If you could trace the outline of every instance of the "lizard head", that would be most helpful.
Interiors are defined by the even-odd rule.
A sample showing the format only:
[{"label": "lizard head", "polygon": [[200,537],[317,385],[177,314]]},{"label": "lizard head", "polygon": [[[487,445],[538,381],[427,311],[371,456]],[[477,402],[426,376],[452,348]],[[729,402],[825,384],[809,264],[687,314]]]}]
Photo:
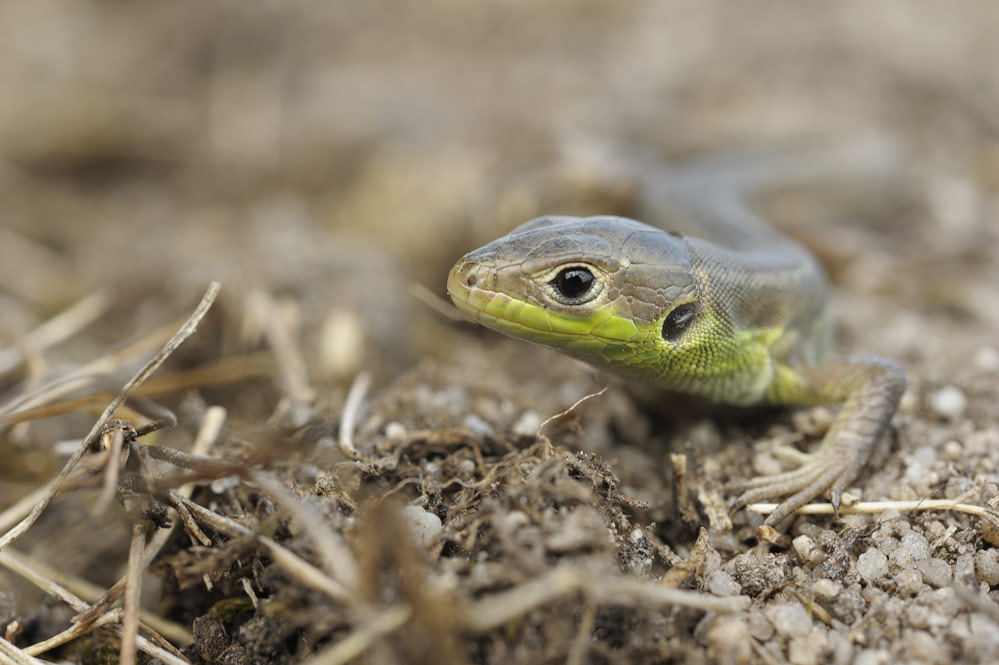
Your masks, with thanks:
[{"label": "lizard head", "polygon": [[497,240],[464,256],[450,271],[447,289],[456,306],[479,323],[511,336],[557,348],[598,367],[619,373],[647,375],[652,367],[661,372],[664,363],[684,345],[699,318],[698,290],[688,248],[683,238],[630,219],[605,216],[587,218],[547,216],[527,222]]}]

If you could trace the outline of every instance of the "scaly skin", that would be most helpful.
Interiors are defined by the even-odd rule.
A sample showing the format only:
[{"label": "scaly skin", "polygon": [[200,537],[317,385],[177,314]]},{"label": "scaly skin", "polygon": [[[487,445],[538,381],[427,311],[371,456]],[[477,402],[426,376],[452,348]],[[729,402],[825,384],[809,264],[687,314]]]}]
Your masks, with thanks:
[{"label": "scaly skin", "polygon": [[[800,246],[758,222],[742,204],[737,188],[729,187],[731,194],[707,196],[703,188],[685,186],[685,209],[673,189],[664,203],[662,188],[653,189],[652,202],[673,213],[662,220],[664,228],[702,228],[718,243],[682,235],[619,217],[540,217],[460,259],[449,275],[448,290],[457,307],[483,325],[521,339],[554,347],[601,369],[667,390],[700,396],[714,402],[738,405],[843,403],[840,413],[818,450],[794,471],[745,481],[737,506],[775,497],[788,496],[765,520],[771,527],[825,491],[838,508],[842,491],[854,480],[895,411],[905,386],[904,373],[890,361],[877,358],[826,361],[831,331],[825,275],[812,256]],[[708,206],[688,205],[698,197],[711,202]]]}]

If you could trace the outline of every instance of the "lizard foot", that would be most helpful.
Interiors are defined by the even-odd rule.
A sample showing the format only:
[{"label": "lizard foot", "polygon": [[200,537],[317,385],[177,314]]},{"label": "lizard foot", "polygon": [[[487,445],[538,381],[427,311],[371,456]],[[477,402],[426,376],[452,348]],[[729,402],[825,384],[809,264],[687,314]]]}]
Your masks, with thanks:
[{"label": "lizard foot", "polygon": [[842,492],[856,476],[861,465],[847,457],[833,455],[821,450],[811,455],[802,455],[802,464],[796,469],[771,476],[758,477],[730,486],[743,491],[734,503],[734,510],[752,503],[789,495],[764,521],[767,526],[774,526],[796,510],[823,493],[828,492],[834,508],[839,509]]},{"label": "lizard foot", "polygon": [[816,366],[803,371],[804,384],[817,395],[832,401],[845,400],[841,410],[818,450],[812,454],[794,452],[791,457],[798,466],[793,470],[766,477],[758,477],[735,486],[743,492],[735,501],[736,509],[757,501],[787,496],[766,519],[763,526],[773,527],[793,512],[821,494],[827,493],[835,510],[839,509],[842,493],[855,478],[867,460],[872,447],[882,434],[898,404],[905,387],[904,373],[892,362],[877,358],[868,358],[837,364]]}]

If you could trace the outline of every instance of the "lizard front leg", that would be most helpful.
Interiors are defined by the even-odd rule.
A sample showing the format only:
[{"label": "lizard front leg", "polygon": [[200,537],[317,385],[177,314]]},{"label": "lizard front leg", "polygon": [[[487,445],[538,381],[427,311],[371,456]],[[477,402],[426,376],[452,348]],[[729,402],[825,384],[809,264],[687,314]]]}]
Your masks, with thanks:
[{"label": "lizard front leg", "polygon": [[818,365],[798,370],[781,368],[768,395],[768,401],[780,404],[812,404],[841,402],[843,406],[819,448],[796,469],[771,476],[758,477],[736,485],[744,491],[735,501],[736,508],[775,497],[788,496],[765,520],[765,525],[773,526],[820,494],[827,492],[834,507],[838,509],[842,493],[855,478],[868,459],[871,450],[888,424],[897,407],[906,384],[904,372],[891,361],[875,357]]}]

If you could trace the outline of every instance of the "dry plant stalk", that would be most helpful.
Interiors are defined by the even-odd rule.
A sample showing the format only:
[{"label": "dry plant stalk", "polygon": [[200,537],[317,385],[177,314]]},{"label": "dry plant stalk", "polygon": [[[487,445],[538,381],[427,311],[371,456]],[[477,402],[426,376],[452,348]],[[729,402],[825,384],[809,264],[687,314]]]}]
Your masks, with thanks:
[{"label": "dry plant stalk", "polygon": [[145,364],[126,384],[115,398],[108,405],[77,449],[51,484],[43,497],[23,520],[0,537],[0,550],[13,542],[30,528],[49,504],[73,469],[86,452],[101,434],[117,408],[123,403],[136,387],[140,385],[185,341],[194,333],[198,325],[213,304],[221,288],[219,283],[213,281],[192,314],[175,334],[150,361]]},{"label": "dry plant stalk", "polygon": [[[214,406],[207,409],[201,426],[192,447],[192,455],[206,455],[218,436],[226,417],[226,411],[223,407]],[[96,620],[97,616],[109,609],[125,590],[126,578],[122,577],[95,602],[90,608],[74,617],[74,621],[85,623]],[[141,569],[146,569],[171,536],[175,525],[157,531],[146,545]],[[193,640],[193,636],[186,629],[181,633],[171,629],[171,637],[185,645]],[[189,499],[194,489],[194,483],[187,483],[170,494]],[[186,514],[179,511],[183,520]],[[160,632],[166,632],[160,628]]]},{"label": "dry plant stalk", "polygon": [[[14,557],[10,551],[0,551],[0,565],[10,570],[78,611],[84,610],[88,607],[87,603],[71,592],[42,575],[22,559]],[[191,665],[176,649],[159,646],[146,637],[139,635],[136,640],[137,647],[148,655],[162,660],[169,665]],[[122,632],[121,628],[117,626],[107,626],[111,631],[120,637]]]},{"label": "dry plant stalk", "polygon": [[[953,499],[923,499],[908,501],[879,501],[859,502],[849,506],[841,505],[838,510],[838,514],[880,514],[890,510],[896,510],[900,512],[914,512],[930,510],[952,510],[978,516],[999,520],[999,511],[985,507],[964,503],[959,498]],[[812,503],[801,507],[795,513],[799,514],[820,515],[837,513],[836,509],[829,503]],[[778,504],[764,503],[747,505],[746,509],[757,513],[766,514],[772,511]]]},{"label": "dry plant stalk", "polygon": [[[2,551],[30,528],[49,504],[78,463],[99,437],[105,434],[108,423],[115,412],[134,391],[187,339],[193,334],[219,293],[220,284],[213,282],[195,309],[185,322],[152,359],[147,362],[125,385],[104,411],[55,479],[46,489],[23,519],[0,537],[0,563],[28,579],[47,592],[59,598],[79,611],[90,609],[84,601],[34,570],[24,562],[11,558],[10,553]],[[139,621],[138,596],[145,531],[144,527],[136,526],[133,535],[128,574],[125,586],[127,593],[124,629],[113,628],[121,637],[122,662],[130,665],[135,662],[135,651],[137,647],[148,654],[174,664],[188,662],[172,647],[167,650],[138,635]],[[30,662],[4,651],[5,657],[13,658],[13,662]],[[118,456],[113,454],[108,456],[110,468],[116,466]],[[100,617],[90,614],[94,621],[89,624],[80,622],[79,627],[90,626]]]},{"label": "dry plant stalk", "polygon": [[127,567],[124,601],[124,613],[122,627],[122,635],[120,645],[120,665],[135,665],[136,659],[136,640],[139,630],[139,611],[141,591],[141,578],[143,553],[146,532],[145,525],[135,524],[133,528]]},{"label": "dry plant stalk", "polygon": [[111,302],[108,292],[98,291],[86,296],[25,335],[14,348],[0,350],[0,376],[7,374],[21,365],[24,361],[27,353],[38,353],[67,339],[94,321],[107,311]]},{"label": "dry plant stalk", "polygon": [[293,577],[307,587],[325,594],[332,599],[347,604],[351,604],[357,601],[356,593],[331,577],[317,567],[305,561],[289,550],[267,537],[258,535],[243,525],[210,510],[190,500],[184,500],[183,503],[193,516],[214,530],[231,537],[255,537],[274,561]]}]

